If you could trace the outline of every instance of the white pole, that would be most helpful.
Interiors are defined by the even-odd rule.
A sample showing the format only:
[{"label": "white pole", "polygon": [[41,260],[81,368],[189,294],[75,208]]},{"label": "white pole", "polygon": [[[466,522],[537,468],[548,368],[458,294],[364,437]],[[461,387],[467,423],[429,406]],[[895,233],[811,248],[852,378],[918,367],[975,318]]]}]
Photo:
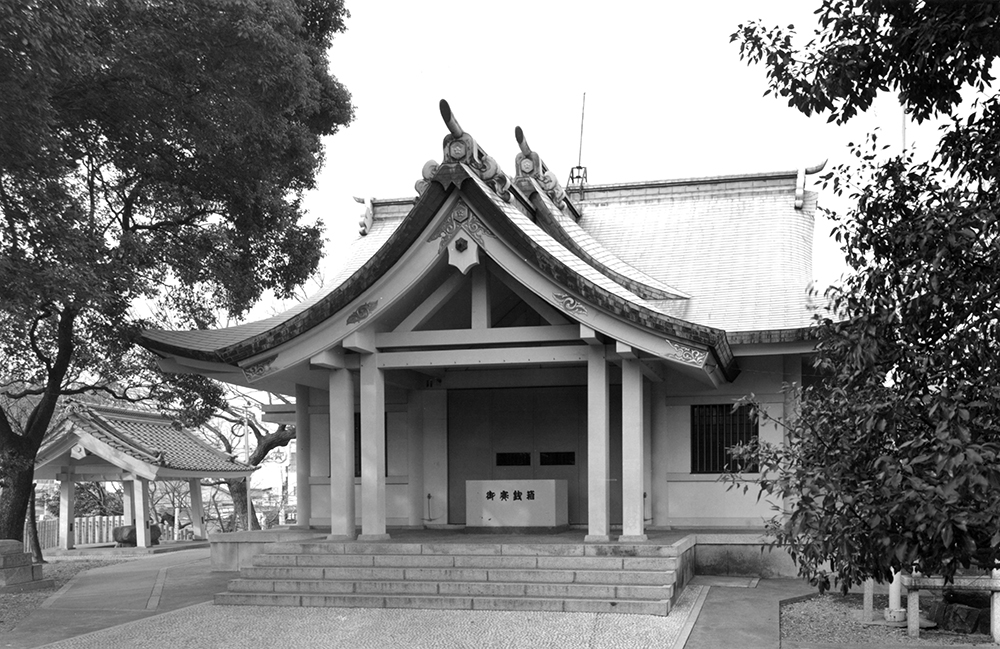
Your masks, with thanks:
[{"label": "white pole", "polygon": [[[250,465],[250,445],[249,426],[247,420],[246,408],[244,409],[242,418],[243,426],[243,430],[245,441],[245,464]],[[252,504],[250,486],[250,473],[245,478],[247,513],[247,531],[251,531]]]},{"label": "white pole", "polygon": [[901,603],[901,589],[902,583],[901,581],[902,573],[900,572],[893,571],[893,579],[890,585],[889,594],[889,606],[890,610],[898,610],[902,608]]}]

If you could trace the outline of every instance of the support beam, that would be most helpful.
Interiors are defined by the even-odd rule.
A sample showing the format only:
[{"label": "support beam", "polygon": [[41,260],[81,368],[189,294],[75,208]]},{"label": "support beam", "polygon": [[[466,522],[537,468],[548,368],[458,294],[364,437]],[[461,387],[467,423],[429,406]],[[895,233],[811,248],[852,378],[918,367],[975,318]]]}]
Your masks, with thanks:
[{"label": "support beam", "polygon": [[75,547],[74,514],[74,501],[75,497],[74,482],[71,480],[60,481],[59,533],[59,548],[65,550],[70,550]]},{"label": "support beam", "polygon": [[344,350],[341,348],[331,348],[323,351],[309,359],[310,367],[322,369],[328,369],[335,370],[346,368]]},{"label": "support beam", "polygon": [[550,342],[574,342],[580,339],[581,326],[576,325],[503,327],[487,329],[464,329],[377,333],[375,343],[378,349],[384,351],[398,347],[414,348],[425,347],[459,347],[522,344],[536,344]]},{"label": "support beam", "polygon": [[421,326],[431,318],[454,296],[464,284],[465,277],[459,273],[453,273],[429,296],[415,309],[395,328],[395,332],[407,332],[412,331]]},{"label": "support beam", "polygon": [[354,540],[356,536],[355,507],[355,437],[354,382],[350,371],[345,369],[331,371],[329,376],[330,430],[330,477],[331,529],[330,540]]},{"label": "support beam", "polygon": [[510,290],[535,311],[550,325],[563,325],[571,323],[563,314],[554,307],[517,281],[518,280],[508,279],[503,272],[495,274]]},{"label": "support beam", "polygon": [[578,325],[579,337],[582,341],[589,345],[596,346],[603,346],[603,342],[600,341],[597,332],[590,327],[582,324]]},{"label": "support beam", "polygon": [[609,446],[609,390],[607,361],[604,347],[588,347],[588,519],[588,533],[585,538],[585,542],[605,543],[610,541],[609,529]]},{"label": "support beam", "polygon": [[207,534],[204,517],[204,511],[202,498],[201,479],[189,479],[189,490],[190,504],[189,515],[192,526],[193,537],[196,539],[208,539]]},{"label": "support beam", "polygon": [[362,532],[357,540],[366,541],[388,540],[389,536],[386,532],[386,511],[385,488],[386,453],[385,442],[385,399],[384,372],[379,366],[379,354],[368,354],[361,357],[361,427],[362,449]]},{"label": "support beam", "polygon": [[136,544],[136,548],[147,548],[151,546],[149,498],[149,492],[148,487],[149,481],[141,477],[136,477],[134,489]]},{"label": "support beam", "polygon": [[309,529],[311,514],[310,459],[311,437],[309,409],[309,387],[304,385],[296,385],[296,524],[293,528],[300,529]]},{"label": "support beam", "polygon": [[360,354],[370,354],[376,351],[374,331],[370,329],[356,331],[348,335],[344,340],[342,344],[345,350],[356,352]]},{"label": "support beam", "polygon": [[501,366],[511,364],[527,364],[540,365],[581,363],[587,359],[587,347],[577,346],[551,346],[458,350],[387,352],[378,354],[378,361],[380,369],[391,369],[460,366],[469,367]]},{"label": "support beam", "polygon": [[622,474],[623,478],[622,493],[623,532],[619,542],[640,542],[648,540],[644,530],[644,480],[643,397],[643,379],[640,369],[640,362],[637,358],[622,356]]},{"label": "support beam", "polygon": [[475,267],[472,272],[471,323],[472,330],[480,330],[489,329],[492,324],[489,294],[489,278],[484,268],[480,265]]}]

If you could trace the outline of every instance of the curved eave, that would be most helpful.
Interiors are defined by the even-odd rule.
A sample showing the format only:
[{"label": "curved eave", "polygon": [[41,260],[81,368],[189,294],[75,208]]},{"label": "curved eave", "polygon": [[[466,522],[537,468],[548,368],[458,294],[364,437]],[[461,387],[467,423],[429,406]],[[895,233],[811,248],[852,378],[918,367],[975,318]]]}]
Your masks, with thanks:
[{"label": "curved eave", "polygon": [[138,344],[158,354],[232,365],[272,349],[313,328],[340,311],[370,288],[373,283],[393,266],[419,237],[447,196],[450,185],[445,183],[430,183],[407,218],[369,260],[345,281],[307,309],[265,331],[231,344],[208,350],[194,348],[184,342],[186,333],[195,334],[199,332],[165,332],[173,335],[168,339],[159,335],[159,330],[142,332]]},{"label": "curved eave", "polygon": [[[489,223],[529,263],[545,276],[606,313],[624,321],[670,339],[694,343],[709,350],[728,381],[734,379],[739,370],[723,330],[695,324],[660,313],[641,303],[641,299],[623,286],[624,292],[633,296],[634,300],[617,295],[585,277],[546,250],[510,218],[525,218],[516,208],[505,203],[462,164],[446,164],[441,166],[409,214],[378,251],[353,275],[314,304],[270,329],[234,343],[209,350],[199,349],[185,343],[184,332],[172,332],[171,340],[165,340],[154,331],[144,332],[139,343],[158,354],[232,365],[256,356],[261,356],[315,327],[344,309],[360,297],[419,241],[421,234],[437,214],[454,187],[460,189],[470,206],[488,219]],[[618,283],[602,274],[609,282]]]},{"label": "curved eave", "polygon": [[555,283],[571,291],[588,303],[626,322],[674,340],[690,342],[708,348],[727,380],[733,380],[738,373],[738,366],[723,330],[692,323],[657,312],[646,306],[611,292],[585,277],[549,252],[512,220],[524,217],[517,210],[509,206],[482,185],[478,178],[465,172],[465,179],[460,184],[464,197],[473,209],[487,218],[487,225],[492,227],[532,266]]},{"label": "curved eave", "polygon": [[667,286],[621,260],[577,225],[573,219],[564,215],[545,193],[531,179],[523,178],[518,181],[518,185],[525,194],[529,194],[536,208],[537,224],[552,237],[581,259],[612,280],[644,299],[653,300],[665,300],[690,299],[690,295]]}]

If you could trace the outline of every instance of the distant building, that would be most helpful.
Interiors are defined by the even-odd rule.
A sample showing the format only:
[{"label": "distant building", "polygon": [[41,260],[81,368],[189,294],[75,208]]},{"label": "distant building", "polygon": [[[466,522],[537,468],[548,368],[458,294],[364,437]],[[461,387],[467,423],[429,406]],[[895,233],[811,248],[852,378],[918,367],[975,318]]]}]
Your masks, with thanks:
[{"label": "distant building", "polygon": [[445,105],[444,161],[425,165],[415,199],[368,201],[344,270],[312,299],[267,320],[215,331],[146,331],[141,343],[161,356],[164,370],[199,374],[296,397],[296,504],[300,524],[331,527],[333,534],[383,538],[391,526],[486,525],[503,523],[504,507],[525,507],[531,484],[565,484],[551,493],[569,525],[586,527],[589,540],[606,540],[619,525],[624,539],[642,539],[647,526],[760,529],[770,506],[716,481],[728,462],[727,447],[757,437],[780,443],[782,432],[733,410],[734,401],[752,392],[775,418],[789,414],[795,405],[781,386],[803,381],[803,361],[813,350],[807,304],[816,196],[805,189],[806,170],[588,187],[578,172],[568,194],[519,132],[520,151],[508,176],[457,123]]}]

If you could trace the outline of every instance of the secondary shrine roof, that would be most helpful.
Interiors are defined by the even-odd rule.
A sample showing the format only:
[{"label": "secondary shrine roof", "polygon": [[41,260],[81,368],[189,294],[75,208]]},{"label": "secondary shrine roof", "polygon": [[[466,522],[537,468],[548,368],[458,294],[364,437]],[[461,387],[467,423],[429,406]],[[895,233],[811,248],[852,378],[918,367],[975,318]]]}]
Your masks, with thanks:
[{"label": "secondary shrine roof", "polygon": [[80,403],[74,403],[69,408],[65,419],[54,434],[39,451],[36,467],[41,468],[57,460],[73,447],[79,445],[89,455],[95,456],[119,470],[132,472],[149,479],[164,479],[181,476],[220,477],[243,477],[256,468],[237,461],[227,454],[203,441],[194,431],[181,427],[169,417],[156,413]]}]

